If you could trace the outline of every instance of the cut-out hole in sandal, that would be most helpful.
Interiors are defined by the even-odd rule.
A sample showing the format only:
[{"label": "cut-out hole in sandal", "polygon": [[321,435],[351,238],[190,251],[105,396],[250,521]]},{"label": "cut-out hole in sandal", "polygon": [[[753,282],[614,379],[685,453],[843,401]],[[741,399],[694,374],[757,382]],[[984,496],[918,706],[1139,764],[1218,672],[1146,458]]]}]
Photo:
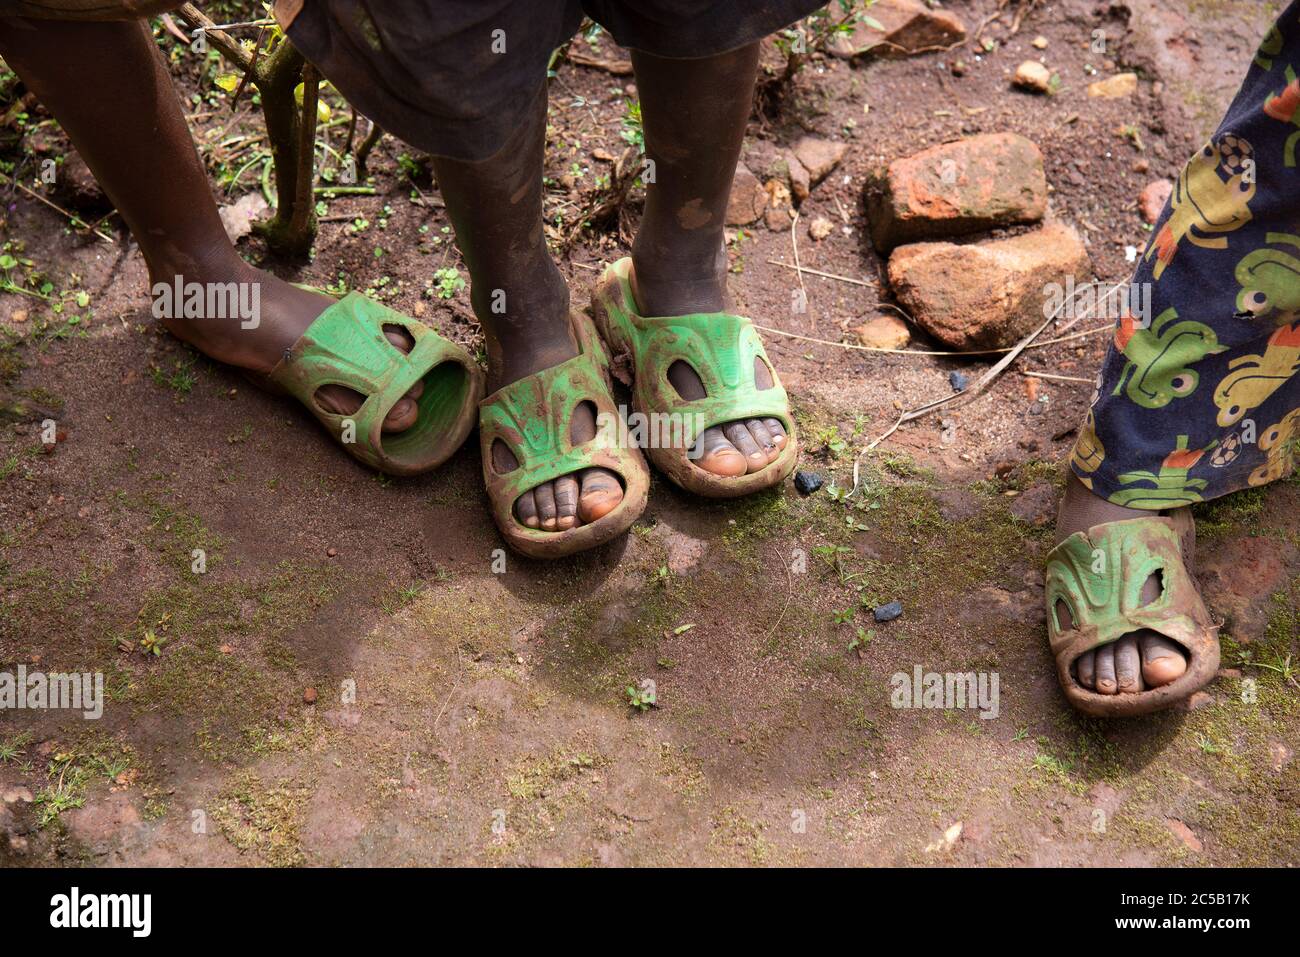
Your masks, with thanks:
[{"label": "cut-out hole in sandal", "polygon": [[384,323],[381,328],[385,336],[394,346],[405,353],[409,353],[414,347],[415,343],[414,337],[408,329],[401,325],[393,323]]},{"label": "cut-out hole in sandal", "polygon": [[1067,631],[1077,630],[1077,626],[1075,622],[1071,611],[1067,602],[1062,599],[1058,598],[1053,609],[1055,620],[1055,627],[1057,632],[1060,633]]},{"label": "cut-out hole in sandal", "polygon": [[590,400],[583,400],[575,406],[570,422],[569,438],[571,445],[575,448],[584,444],[595,437],[598,417],[595,403]]},{"label": "cut-out hole in sandal", "polygon": [[1150,574],[1144,583],[1140,595],[1143,606],[1154,603],[1164,595],[1165,587],[1163,569],[1157,569]]},{"label": "cut-out hole in sandal", "polygon": [[519,463],[513,452],[501,438],[495,438],[491,447],[491,464],[494,471],[498,474],[507,474],[514,471],[519,467]]}]

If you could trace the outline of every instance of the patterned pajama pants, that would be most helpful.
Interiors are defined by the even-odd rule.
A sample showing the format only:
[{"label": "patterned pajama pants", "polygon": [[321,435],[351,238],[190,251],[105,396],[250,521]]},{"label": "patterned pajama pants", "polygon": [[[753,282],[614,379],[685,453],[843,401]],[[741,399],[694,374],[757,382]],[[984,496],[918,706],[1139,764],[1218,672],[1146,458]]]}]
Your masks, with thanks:
[{"label": "patterned pajama pants", "polygon": [[1271,482],[1293,471],[1300,430],[1300,0],[1293,0],[1267,35],[1215,136],[1184,167],[1133,278],[1132,303],[1150,303],[1121,317],[1099,377],[1097,392],[1070,459],[1075,475],[1097,495],[1121,506],[1155,510],[1177,507]]}]

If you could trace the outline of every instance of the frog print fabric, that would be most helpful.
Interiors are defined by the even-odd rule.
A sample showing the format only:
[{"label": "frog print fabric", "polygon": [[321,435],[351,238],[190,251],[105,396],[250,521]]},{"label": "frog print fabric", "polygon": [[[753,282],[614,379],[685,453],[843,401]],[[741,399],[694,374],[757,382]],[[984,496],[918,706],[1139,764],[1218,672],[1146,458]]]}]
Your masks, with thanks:
[{"label": "frog print fabric", "polygon": [[1095,494],[1118,505],[1158,511],[1203,501],[1286,477],[1293,472],[1300,447],[1300,126],[1300,0],[1293,0],[1266,36],[1233,103],[1212,138],[1184,167],[1135,271],[1130,302],[1144,306],[1119,318],[1088,414],[1070,459],[1072,470]]}]

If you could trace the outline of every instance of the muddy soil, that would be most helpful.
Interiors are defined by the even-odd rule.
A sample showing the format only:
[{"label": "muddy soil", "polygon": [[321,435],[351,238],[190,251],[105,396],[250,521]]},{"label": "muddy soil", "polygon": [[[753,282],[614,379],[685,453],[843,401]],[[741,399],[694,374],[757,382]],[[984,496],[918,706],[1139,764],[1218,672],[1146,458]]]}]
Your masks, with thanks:
[{"label": "muddy soil", "polygon": [[[1224,671],[1185,707],[1146,719],[1102,723],[1071,712],[1058,690],[1044,633],[1040,572],[1066,456],[1108,338],[1102,332],[1029,352],[976,401],[950,413],[949,442],[934,417],[906,425],[862,461],[859,490],[847,504],[825,490],[805,499],[790,486],[740,502],[701,502],[656,479],[645,515],[624,542],[549,565],[507,556],[486,511],[474,440],[437,474],[399,481],[370,473],[330,445],[310,416],[168,337],[150,317],[143,261],[112,214],[89,236],[50,207],[17,193],[5,207],[2,234],[20,292],[0,293],[0,670],[103,671],[109,700],[99,721],[61,712],[0,711],[0,864],[685,864],[1294,865],[1300,862],[1300,690],[1285,673],[1300,631],[1300,483],[1292,479],[1200,508],[1200,583],[1223,629]],[[754,117],[745,153],[752,168],[806,133],[849,142],[847,157],[804,204],[794,232],[759,225],[733,231],[731,288],[738,308],[774,330],[766,344],[796,403],[806,467],[847,490],[858,453],[905,409],[950,391],[948,373],[981,374],[985,358],[877,355],[840,347],[864,319],[892,312],[860,203],[871,165],[971,133],[1015,130],[1035,140],[1045,153],[1052,215],[1080,229],[1099,278],[1125,279],[1128,249],[1147,240],[1136,197],[1150,179],[1172,176],[1216,123],[1278,5],[1214,0],[1062,1],[1034,5],[1013,36],[1004,19],[954,51],[862,64],[815,57],[777,114]],[[445,270],[464,272],[435,192],[413,150],[385,138],[369,166],[375,194],[330,199],[310,266],[268,265],[294,280],[368,290],[474,349],[480,345],[466,293]],[[558,239],[624,147],[630,77],[564,62],[552,84],[547,211]],[[261,129],[249,102],[232,117],[215,72],[158,29],[222,205],[257,188],[258,167],[227,183],[252,154],[222,144]],[[998,675],[997,711],[891,708],[891,676],[916,669]],[[580,302],[601,264],[626,252],[625,235],[589,232],[557,254]],[[3,162],[68,152],[58,126],[33,106],[25,139],[9,143]],[[1063,82],[1050,99],[1011,90],[1014,67],[1042,54]],[[1141,73],[1133,100],[1088,99],[1089,81],[1127,68]],[[808,311],[791,313],[796,241],[801,265],[860,283],[804,274]],[[996,0],[947,3],[972,29],[998,10]],[[1021,370],[1059,375],[1030,402]],[[52,417],[64,438],[46,455],[38,431]],[[655,706],[633,708],[628,691],[653,681]],[[902,617],[876,624],[871,607],[900,600]],[[805,229],[819,216],[836,227],[818,242]],[[1089,48],[1096,29],[1109,37],[1104,58]],[[251,237],[240,248],[259,263],[266,251]],[[590,55],[621,55],[598,37]]]}]

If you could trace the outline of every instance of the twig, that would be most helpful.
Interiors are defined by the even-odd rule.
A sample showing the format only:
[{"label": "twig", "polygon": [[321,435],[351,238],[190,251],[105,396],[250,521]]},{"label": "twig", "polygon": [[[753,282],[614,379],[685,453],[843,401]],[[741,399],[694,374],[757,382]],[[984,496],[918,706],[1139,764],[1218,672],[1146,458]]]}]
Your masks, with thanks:
[{"label": "twig", "polygon": [[799,282],[800,288],[803,293],[805,303],[807,298],[806,290],[803,280],[803,271],[800,264],[797,240],[797,227],[799,219],[799,211],[795,210],[791,224],[791,241],[793,250],[794,262],[794,266]]},{"label": "twig", "polygon": [[617,76],[624,76],[634,74],[631,60],[600,59],[575,50],[573,44],[580,41],[574,40],[566,51],[566,58],[572,63],[579,65],[603,70]]},{"label": "twig", "polygon": [[95,228],[73,213],[63,208],[14,179],[12,183],[15,187],[31,197],[43,203],[61,214],[78,227],[90,230],[97,236],[110,244],[114,243],[113,237]]},{"label": "twig", "polygon": [[240,98],[251,77],[254,75],[262,49],[262,40],[265,29],[264,27],[259,33],[254,46],[254,51],[250,63],[234,93],[231,102],[231,113],[235,112]]},{"label": "twig", "polygon": [[837,280],[851,284],[873,288],[878,288],[878,283],[868,280],[861,280],[821,271],[808,267],[797,266],[777,260],[768,259],[767,263],[825,278]]},{"label": "twig", "polygon": [[[874,449],[906,422],[922,417],[957,400],[971,401],[985,390],[1046,328],[1060,317],[1067,304],[1065,300],[1037,328],[1023,338],[971,386],[964,390],[924,404],[913,409],[902,412],[893,426],[862,449],[855,458],[853,472],[854,484],[848,495],[854,494],[859,486],[859,473],[862,456]],[[1080,290],[1076,290],[1074,295],[1069,301],[1069,305],[1078,298]]]},{"label": "twig", "polygon": [[246,72],[252,68],[253,58],[238,41],[220,29],[192,3],[184,3],[177,9],[177,13],[195,33],[204,32],[211,45]]},{"label": "twig", "polygon": [[[1004,354],[1011,351],[1015,347],[964,351],[943,351],[900,349],[867,346],[807,336],[755,323],[754,327],[765,332],[813,343],[857,351],[906,355],[956,357]],[[1103,332],[1113,332],[1114,326],[1102,326],[1065,336],[1033,343],[1026,348],[1041,348]]]},{"label": "twig", "polygon": [[1027,377],[1039,378],[1059,381],[1074,382],[1090,385],[1094,385],[1094,380],[1078,377],[1068,376],[1053,374],[1032,370],[1015,370],[1021,375]]},{"label": "twig", "polygon": [[355,160],[359,172],[365,172],[369,155],[384,133],[383,129],[376,123],[372,122],[369,132],[357,149]]}]

